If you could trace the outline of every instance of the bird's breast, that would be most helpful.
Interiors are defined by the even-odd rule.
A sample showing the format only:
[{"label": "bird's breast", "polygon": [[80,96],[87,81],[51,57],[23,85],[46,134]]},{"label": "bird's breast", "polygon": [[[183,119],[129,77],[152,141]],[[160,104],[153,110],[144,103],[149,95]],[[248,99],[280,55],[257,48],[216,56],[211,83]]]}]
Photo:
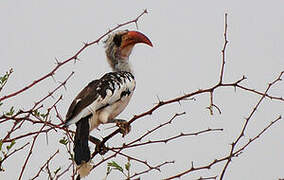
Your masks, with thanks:
[{"label": "bird's breast", "polygon": [[91,109],[93,115],[90,119],[90,128],[91,130],[97,127],[98,127],[99,124],[104,123],[102,124],[107,123],[111,120],[117,117],[126,107],[128,105],[131,98],[134,92],[136,84],[134,77],[130,74],[126,73],[127,74],[114,74],[114,76],[110,77],[110,78],[106,84],[109,87],[101,87],[107,92],[105,93],[101,93],[100,98],[98,98],[98,102],[94,103],[96,108],[100,104],[101,108],[97,110],[91,106],[90,107],[90,111]]}]

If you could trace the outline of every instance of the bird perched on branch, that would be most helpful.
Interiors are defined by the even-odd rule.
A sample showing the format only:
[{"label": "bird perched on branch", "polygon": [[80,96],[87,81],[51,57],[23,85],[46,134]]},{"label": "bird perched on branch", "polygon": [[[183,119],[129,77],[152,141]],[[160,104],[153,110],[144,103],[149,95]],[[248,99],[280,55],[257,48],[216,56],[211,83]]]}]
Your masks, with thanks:
[{"label": "bird perched on branch", "polygon": [[119,127],[126,127],[122,132],[123,136],[129,132],[130,128],[127,122],[121,119],[115,119],[125,108],[128,104],[134,92],[136,83],[129,62],[129,57],[135,44],[142,43],[152,46],[151,41],[142,33],[135,31],[122,30],[114,33],[110,35],[105,42],[107,60],[113,71],[106,74],[102,77],[89,83],[77,96],[73,101],[67,112],[65,125],[66,127],[72,124],[76,124],[76,131],[74,141],[74,159],[78,167],[79,178],[88,175],[92,166],[90,164],[90,150],[88,144],[89,132],[96,128],[101,124],[108,123],[114,123],[127,125]]}]

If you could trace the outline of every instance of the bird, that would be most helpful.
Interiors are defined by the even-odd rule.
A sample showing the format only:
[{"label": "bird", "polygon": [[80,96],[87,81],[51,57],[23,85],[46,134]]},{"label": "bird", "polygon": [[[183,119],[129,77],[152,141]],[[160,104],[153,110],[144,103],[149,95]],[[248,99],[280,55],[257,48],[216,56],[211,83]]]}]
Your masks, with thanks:
[{"label": "bird", "polygon": [[[72,124],[76,124],[76,130],[74,140],[74,158],[78,171],[78,179],[82,178],[88,175],[92,167],[90,163],[90,150],[88,144],[89,134],[93,129],[97,128],[100,124],[111,123],[123,124],[127,125],[127,121],[115,118],[127,107],[135,89],[136,83],[131,66],[129,62],[129,57],[134,46],[139,43],[142,43],[152,47],[152,43],[147,36],[140,32],[136,31],[120,30],[109,35],[105,42],[105,46],[106,59],[112,70],[112,71],[105,74],[100,78],[92,81],[83,89],[81,91],[72,102],[67,112],[64,127],[67,127]],[[130,128],[125,128],[124,132],[122,132],[123,136],[129,132]]]}]

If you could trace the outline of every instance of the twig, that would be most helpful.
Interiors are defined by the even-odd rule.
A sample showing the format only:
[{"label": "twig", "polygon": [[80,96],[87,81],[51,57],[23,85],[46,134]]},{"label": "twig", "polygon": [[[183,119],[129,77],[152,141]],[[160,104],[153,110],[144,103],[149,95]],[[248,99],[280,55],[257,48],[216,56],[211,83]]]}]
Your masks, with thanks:
[{"label": "twig", "polygon": [[222,62],[220,74],[219,84],[222,84],[223,80],[224,72],[225,65],[226,53],[226,48],[228,43],[227,36],[227,26],[228,28],[227,21],[227,13],[225,13],[225,18],[224,22],[225,20],[224,36],[224,45],[222,51]]},{"label": "twig", "polygon": [[2,163],[6,160],[11,156],[17,152],[23,149],[28,145],[31,144],[29,142],[27,143],[21,147],[17,149],[16,149],[10,153],[6,155],[4,153],[4,157],[1,161],[0,159],[0,172],[2,168],[1,169],[2,165]]},{"label": "twig", "polygon": [[[146,173],[150,172],[152,169],[149,169],[136,173],[129,177],[131,179],[137,176],[139,176]],[[172,164],[176,162],[173,161],[168,161],[164,162],[154,167],[153,169],[159,169],[163,166],[168,164]]]},{"label": "twig", "polygon": [[219,131],[223,131],[223,129],[221,128],[217,129],[213,129],[209,128],[208,129],[192,133],[181,133],[178,135],[173,136],[165,139],[157,140],[150,140],[146,142],[136,144],[128,145],[123,145],[122,147],[112,148],[115,149],[119,149],[132,148],[134,147],[146,145],[160,143],[166,143],[173,140],[183,137],[190,136],[195,136],[206,133],[210,132]]},{"label": "twig", "polygon": [[46,167],[49,162],[59,153],[59,150],[57,150],[43,165],[39,170],[35,176],[30,180],[32,180],[37,179],[35,178],[39,177],[40,173],[42,172],[44,167]]},{"label": "twig", "polygon": [[90,46],[99,42],[105,37],[112,32],[118,29],[123,26],[133,23],[137,23],[140,18],[145,14],[147,13],[147,12],[146,8],[138,17],[133,20],[125,22],[126,23],[119,24],[115,27],[109,30],[104,34],[94,41],[89,43],[85,43],[82,48],[77,51],[73,56],[61,62],[57,60],[57,64],[55,68],[54,68],[48,73],[44,75],[38,79],[34,80],[34,81],[23,88],[19,90],[14,92],[7,95],[5,95],[0,98],[0,102],[12,97],[13,97],[31,88],[40,82],[48,78],[53,76],[57,71],[59,69],[64,65],[69,62],[73,60],[76,61],[81,53],[87,48]]},{"label": "twig", "polygon": [[[239,141],[244,135],[244,133],[246,129],[248,124],[252,117],[255,113],[261,103],[266,96],[267,93],[271,87],[279,81],[281,81],[281,78],[284,72],[283,70],[278,77],[272,82],[268,84],[268,86],[265,91],[264,94],[259,100],[246,119],[242,129],[239,135],[236,139],[231,145],[230,156],[233,157],[233,154],[235,147]],[[220,180],[222,180],[226,171],[227,168],[231,161],[231,158],[229,158],[226,163],[224,167],[220,176]]]},{"label": "twig", "polygon": [[[21,169],[20,175],[18,179],[19,180],[21,180],[23,175],[23,173],[25,169],[29,159],[32,153],[36,140],[39,134],[40,133],[37,134],[34,136],[32,144],[29,151],[28,156],[27,156],[23,166],[22,167],[22,171]],[[45,123],[41,128],[40,130],[43,130],[44,126],[45,128]]]}]

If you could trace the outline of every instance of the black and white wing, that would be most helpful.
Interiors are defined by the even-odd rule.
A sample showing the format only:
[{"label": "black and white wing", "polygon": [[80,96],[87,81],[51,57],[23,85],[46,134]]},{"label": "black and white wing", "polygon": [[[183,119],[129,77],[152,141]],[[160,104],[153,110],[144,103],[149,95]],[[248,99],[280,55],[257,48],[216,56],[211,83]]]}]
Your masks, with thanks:
[{"label": "black and white wing", "polygon": [[98,110],[106,107],[115,103],[119,101],[122,97],[127,96],[134,91],[135,87],[135,80],[133,75],[129,72],[111,72],[104,75],[101,79],[90,82],[77,96],[73,101],[67,112],[65,126],[68,126],[77,122],[81,119],[85,117],[89,116],[93,114]]}]

